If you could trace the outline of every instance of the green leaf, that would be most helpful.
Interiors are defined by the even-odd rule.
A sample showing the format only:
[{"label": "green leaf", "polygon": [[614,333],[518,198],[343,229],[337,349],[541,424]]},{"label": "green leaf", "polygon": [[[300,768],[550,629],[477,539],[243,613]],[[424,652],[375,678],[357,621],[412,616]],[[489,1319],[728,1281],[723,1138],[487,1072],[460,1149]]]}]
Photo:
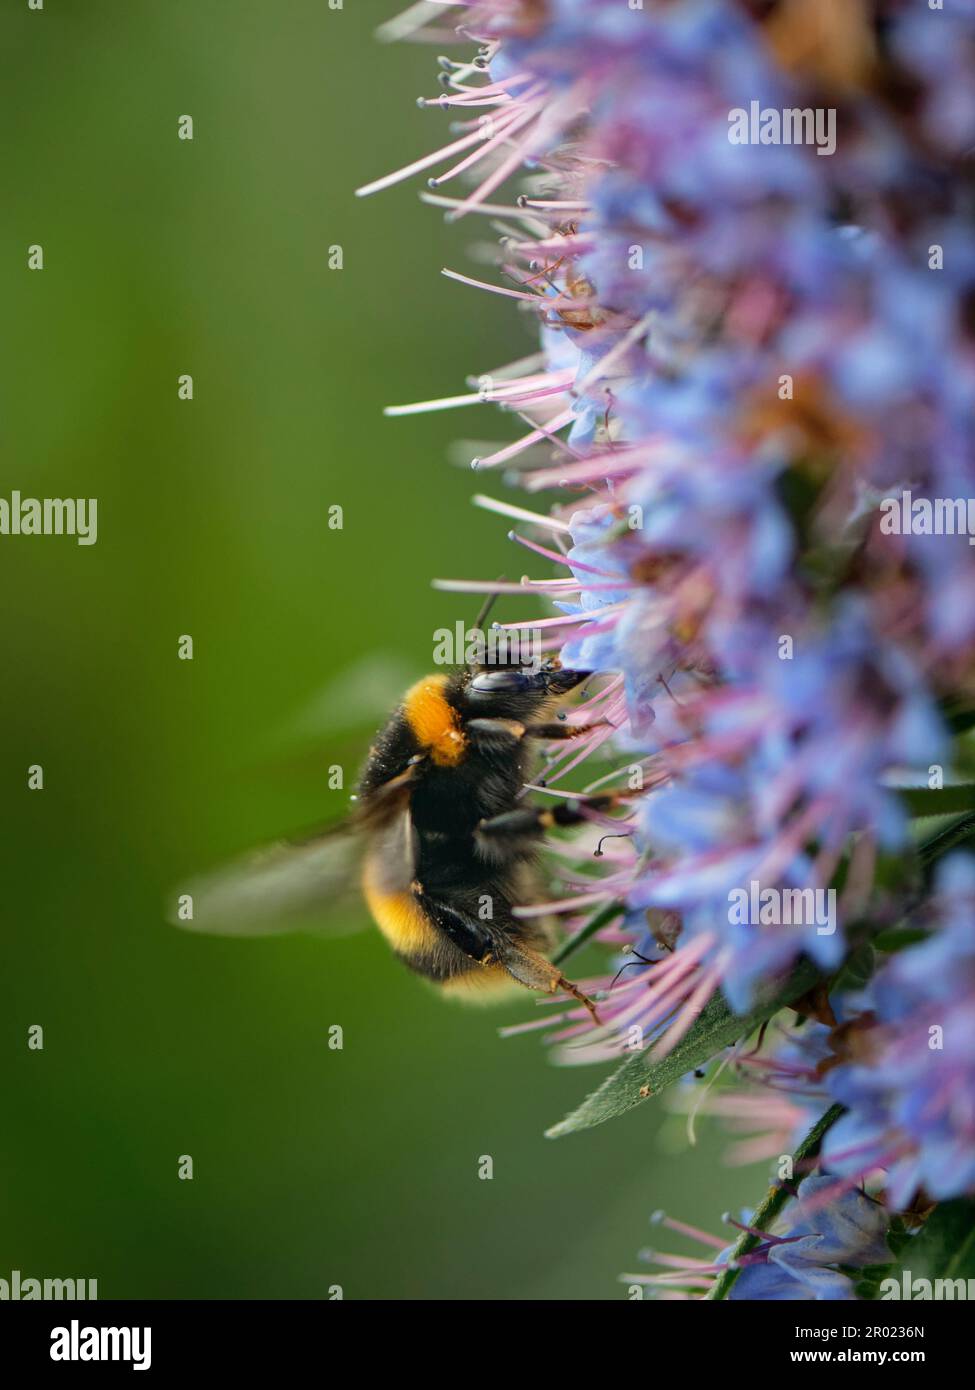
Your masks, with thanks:
[{"label": "green leaf", "polygon": [[[825,1134],[844,1112],[844,1107],[834,1104],[815,1123],[797,1148],[793,1156],[793,1172],[798,1172],[818,1155]],[[734,1266],[736,1260],[760,1245],[760,1236],[744,1231],[731,1251],[728,1268],[720,1275],[706,1295],[707,1300],[723,1300],[741,1271]],[[750,1224],[755,1231],[767,1232],[785,1206],[792,1194],[788,1189],[776,1185],[769,1188],[764,1200],[756,1210]]]},{"label": "green leaf", "polygon": [[576,934],[563,942],[552,957],[552,964],[560,965],[580,948],[601,929],[606,926],[618,916],[622,915],[625,909],[621,903],[614,902],[594,914],[579,930]]},{"label": "green leaf", "polygon": [[892,1264],[888,1263],[880,1265],[868,1266],[856,1270],[848,1269],[851,1278],[855,1278],[854,1290],[856,1299],[860,1301],[875,1301],[880,1297],[883,1281],[891,1276]]},{"label": "green leaf", "polygon": [[906,803],[912,817],[918,818],[969,812],[975,809],[975,784],[958,784],[935,789],[929,788],[902,788],[900,795]]},{"label": "green leaf", "polygon": [[962,734],[975,727],[975,706],[960,697],[952,697],[942,702],[942,711],[952,732],[956,734]]},{"label": "green leaf", "polygon": [[889,953],[894,953],[926,940],[929,934],[926,930],[920,928],[900,927],[891,927],[879,933],[874,939],[874,945],[877,950]]},{"label": "green leaf", "polygon": [[631,1109],[751,1032],[785,1006],[809,991],[822,977],[812,962],[803,959],[783,984],[745,1015],[734,1014],[718,991],[712,996],[687,1034],[666,1057],[655,1061],[651,1059],[651,1050],[634,1054],[572,1113],[545,1132],[547,1137],[554,1138],[596,1126]]},{"label": "green leaf", "polygon": [[927,1219],[921,1231],[904,1245],[899,1265],[890,1272],[900,1282],[901,1272],[906,1270],[913,1278],[936,1279],[975,1279],[975,1201],[963,1197],[939,1204]]},{"label": "green leaf", "polygon": [[970,847],[975,840],[975,812],[958,817],[946,826],[939,829],[919,845],[918,850],[919,859],[926,875],[930,876],[933,867],[938,860],[953,849],[962,846]]},{"label": "green leaf", "polygon": [[830,992],[858,991],[864,988],[873,975],[876,963],[876,953],[873,945],[869,942],[863,942],[852,950],[830,986]]}]

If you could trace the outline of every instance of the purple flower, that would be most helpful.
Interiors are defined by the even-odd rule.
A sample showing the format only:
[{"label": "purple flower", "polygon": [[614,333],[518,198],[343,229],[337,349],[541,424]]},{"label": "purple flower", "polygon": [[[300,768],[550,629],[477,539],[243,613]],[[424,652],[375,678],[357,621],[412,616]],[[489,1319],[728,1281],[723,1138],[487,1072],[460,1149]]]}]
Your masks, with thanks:
[{"label": "purple flower", "polygon": [[[737,1258],[738,1274],[727,1297],[733,1301],[773,1300],[806,1301],[855,1300],[855,1282],[849,1271],[889,1262],[892,1257],[886,1239],[891,1219],[882,1204],[859,1191],[836,1193],[835,1179],[817,1173],[804,1179],[771,1231],[754,1230],[749,1213],[729,1223],[756,1236],[754,1248]],[[641,1259],[659,1267],[654,1274],[622,1274],[621,1282],[649,1287],[657,1298],[700,1298],[706,1295],[716,1279],[727,1271],[734,1249],[708,1232],[656,1212],[652,1222],[704,1245],[710,1251],[706,1257],[676,1256],[652,1250],[641,1251]]]},{"label": "purple flower", "polygon": [[877,973],[859,1003],[868,1014],[857,1040],[857,1056],[830,1072],[825,1080],[830,1095],[849,1110],[829,1132],[822,1152],[831,1170],[853,1181],[876,1169],[884,1170],[888,1201],[895,1209],[905,1207],[920,1189],[936,1201],[975,1190],[975,859],[960,854],[943,862],[934,895],[920,919],[931,929],[927,940],[894,954]]},{"label": "purple flower", "polygon": [[728,1296],[733,1301],[764,1299],[806,1301],[851,1300],[856,1298],[854,1280],[840,1267],[858,1269],[889,1262],[892,1255],[885,1239],[890,1217],[882,1204],[858,1191],[847,1191],[825,1202],[821,1198],[835,1188],[835,1181],[825,1174],[806,1177],[772,1236],[763,1241],[757,1250],[741,1258],[742,1269]]},{"label": "purple flower", "polygon": [[[512,539],[557,564],[557,580],[528,582],[555,607],[541,622],[551,652],[596,675],[573,720],[588,732],[552,748],[542,776],[554,796],[597,756],[616,755],[588,783],[620,789],[625,819],[605,819],[600,879],[566,870],[549,906],[573,932],[599,902],[619,901],[624,915],[601,935],[610,947],[632,946],[623,971],[591,982],[602,993],[600,1030],[571,1005],[552,1021],[560,1061],[599,1060],[635,1047],[672,1048],[716,988],[741,1012],[803,954],[831,973],[846,956],[848,926],[882,920],[877,864],[912,852],[908,817],[896,788],[953,759],[937,700],[964,693],[975,650],[975,549],[964,535],[890,534],[881,527],[881,501],[911,488],[920,497],[974,497],[975,272],[962,163],[971,142],[975,7],[965,1],[948,14],[873,2],[832,12],[825,39],[795,30],[804,20],[727,0],[679,0],[632,9],[618,0],[478,0],[462,9],[462,33],[479,36],[478,67],[443,59],[441,105],[457,119],[450,146],[377,184],[435,169],[433,197],[453,219],[503,218],[498,283],[472,282],[509,297],[538,320],[540,352],[460,400],[492,400],[520,415],[519,436],[476,460],[479,472],[536,494],[561,490],[549,516],[485,500],[519,519]],[[833,150],[810,128],[802,141],[731,138],[736,115],[810,108],[838,116]],[[828,922],[774,908],[835,893]],[[770,912],[733,913],[730,899],[755,887]]]},{"label": "purple flower", "polygon": [[[685,1077],[679,1085],[665,1094],[668,1108],[692,1117],[712,1117],[719,1121],[722,1130],[733,1140],[724,1151],[723,1159],[730,1167],[772,1160],[795,1150],[830,1102],[823,1078],[824,1066],[834,1058],[830,1027],[809,1021],[800,1029],[775,1029],[771,1042],[759,1047],[750,1040],[741,1043],[730,1058],[714,1063],[706,1081],[703,1073]],[[720,1084],[729,1073],[736,1077],[727,1084]]]}]

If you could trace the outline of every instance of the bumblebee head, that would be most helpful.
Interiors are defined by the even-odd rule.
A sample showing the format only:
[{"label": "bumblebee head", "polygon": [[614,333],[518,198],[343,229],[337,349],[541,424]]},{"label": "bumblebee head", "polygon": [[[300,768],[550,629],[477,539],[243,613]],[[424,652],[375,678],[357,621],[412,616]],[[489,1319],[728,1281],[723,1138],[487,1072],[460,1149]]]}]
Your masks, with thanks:
[{"label": "bumblebee head", "polygon": [[541,668],[525,667],[478,667],[471,673],[466,689],[467,698],[475,705],[481,703],[488,704],[522,696],[536,701],[559,697],[569,692],[588,678],[591,672],[567,669],[548,661]]},{"label": "bumblebee head", "polygon": [[592,673],[561,667],[556,660],[539,665],[475,665],[450,674],[440,673],[425,676],[407,691],[400,707],[378,736],[363,771],[359,786],[360,805],[373,801],[379,789],[400,786],[404,791],[417,774],[416,767],[456,768],[466,760],[469,750],[468,721],[501,720],[531,721],[544,711],[545,707],[583,683]]}]

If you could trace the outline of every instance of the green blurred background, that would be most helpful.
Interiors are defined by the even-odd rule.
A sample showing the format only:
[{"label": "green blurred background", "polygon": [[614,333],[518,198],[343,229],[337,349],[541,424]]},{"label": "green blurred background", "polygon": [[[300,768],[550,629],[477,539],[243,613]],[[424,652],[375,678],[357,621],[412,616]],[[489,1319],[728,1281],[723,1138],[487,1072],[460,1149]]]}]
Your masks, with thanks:
[{"label": "green blurred background", "polygon": [[[431,575],[491,576],[515,564],[502,522],[470,507],[471,474],[446,462],[457,436],[511,437],[492,409],[387,421],[382,405],[465,390],[464,377],[532,351],[528,325],[508,305],[442,279],[442,264],[473,271],[465,249],[484,226],[447,227],[410,184],[360,202],[352,189],[449,138],[444,115],[415,108],[417,93],[435,94],[435,47],[378,45],[373,28],[399,8],[394,0],[213,0],[47,0],[42,12],[2,0],[6,212],[0,266],[5,304],[2,494],[98,497],[99,540],[90,548],[66,538],[0,538],[3,1104],[0,1276],[97,1277],[102,1298],[323,1297],[337,1283],[349,1298],[620,1299],[655,1206],[716,1226],[721,1210],[762,1190],[763,1174],[721,1170],[712,1131],[686,1151],[680,1124],[649,1104],[609,1127],[552,1144],[541,1133],[601,1078],[598,1071],[555,1070],[533,1037],[500,1042],[495,1027],[527,1017],[532,1002],[470,1013],[436,1000],[391,958],[379,935],[239,941],[188,936],[163,925],[162,902],[179,877],[250,844],[338,815],[349,792],[327,790],[328,764],[356,769],[385,699],[429,664],[433,630],[475,612],[429,587]],[[44,765],[44,791],[27,791],[26,768]],[[179,374],[194,375],[193,402],[176,399]],[[177,638],[193,635],[195,660],[177,661]],[[44,245],[44,271],[25,268],[32,243]],[[194,1181],[177,1180],[179,1155],[193,1155]],[[328,507],[344,506],[345,530],[327,529]],[[494,1181],[477,1179],[479,1155],[493,1155]],[[327,1048],[330,1024],[344,1026],[345,1050]],[[44,1051],[27,1050],[31,1024],[44,1026]],[[194,141],[176,139],[182,114],[194,117]],[[327,269],[331,244],[344,247],[344,269]]]}]

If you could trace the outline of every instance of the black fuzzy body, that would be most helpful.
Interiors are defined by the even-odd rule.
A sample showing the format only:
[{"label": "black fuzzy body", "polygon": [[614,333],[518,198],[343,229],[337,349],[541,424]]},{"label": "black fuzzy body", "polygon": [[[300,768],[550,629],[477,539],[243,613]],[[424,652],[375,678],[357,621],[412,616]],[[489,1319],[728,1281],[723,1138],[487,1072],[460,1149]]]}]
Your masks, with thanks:
[{"label": "black fuzzy body", "polygon": [[[585,674],[561,670],[483,672],[473,668],[445,677],[428,677],[431,693],[414,688],[377,737],[360,780],[359,814],[371,834],[367,871],[385,894],[409,896],[404,910],[421,914],[430,931],[411,933],[408,950],[393,941],[394,949],[411,969],[442,984],[488,969],[504,978],[506,973],[537,988],[551,986],[533,978],[553,969],[534,954],[550,945],[550,930],[539,919],[514,917],[512,909],[530,899],[533,889],[532,864],[548,821],[523,795],[535,757],[530,731],[557,699],[585,679]],[[430,721],[419,713],[456,730],[437,741],[424,740]],[[511,834],[496,823],[516,812]],[[439,711],[438,698],[450,709]]]}]

